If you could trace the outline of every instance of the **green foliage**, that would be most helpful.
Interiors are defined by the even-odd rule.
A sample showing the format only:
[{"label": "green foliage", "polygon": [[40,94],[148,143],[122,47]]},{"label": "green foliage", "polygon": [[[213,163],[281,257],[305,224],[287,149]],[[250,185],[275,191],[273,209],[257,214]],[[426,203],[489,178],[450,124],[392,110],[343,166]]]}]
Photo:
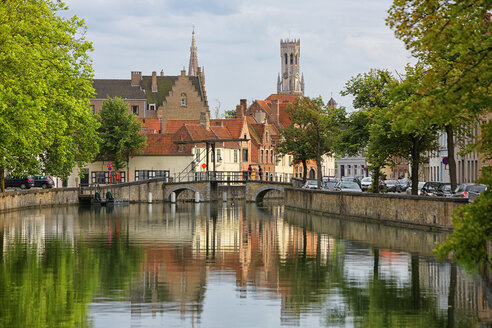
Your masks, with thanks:
[{"label": "green foliage", "polygon": [[492,208],[492,170],[489,166],[485,171],[481,182],[487,185],[487,191],[483,192],[474,202],[461,207],[458,212],[453,215],[453,223],[454,229],[446,241],[436,246],[435,251],[442,259],[450,255],[459,262],[464,265],[470,270],[479,267],[491,269],[492,265],[492,254],[487,253],[487,247],[492,247],[492,222],[491,218]]},{"label": "green foliage", "polygon": [[83,21],[75,17],[67,19],[56,16],[59,11],[66,9],[64,4],[58,1],[44,0],[4,1],[0,6],[0,166],[13,174],[24,175],[41,172],[59,176],[68,176],[75,164],[82,166],[93,159],[98,150],[98,138],[96,132],[98,125],[89,108],[89,98],[93,95],[92,80],[92,67],[87,52],[92,50],[92,45],[84,37],[85,27]]},{"label": "green foliage", "polygon": [[101,126],[98,130],[102,141],[100,147],[101,151],[100,156],[103,159],[112,161],[116,171],[120,170],[126,166],[126,161],[133,155],[141,153],[146,144],[146,137],[140,133],[141,129],[141,124],[137,119],[135,115],[130,112],[128,105],[120,98],[116,98],[105,100],[101,113]]},{"label": "green foliage", "polygon": [[226,110],[224,113],[224,118],[227,119],[231,118],[235,118],[236,114],[236,111],[234,110]]},{"label": "green foliage", "polygon": [[295,163],[303,162],[304,168],[304,177],[306,173],[305,161],[313,159],[316,160],[318,172],[318,184],[321,185],[321,162],[323,154],[333,155],[335,151],[335,147],[337,136],[340,132],[340,128],[345,116],[345,110],[342,108],[333,108],[325,105],[321,97],[314,98],[304,97],[298,97],[294,105],[289,107],[288,110],[291,116],[292,125],[281,130],[281,140],[276,150],[281,154],[289,154],[293,155]]}]

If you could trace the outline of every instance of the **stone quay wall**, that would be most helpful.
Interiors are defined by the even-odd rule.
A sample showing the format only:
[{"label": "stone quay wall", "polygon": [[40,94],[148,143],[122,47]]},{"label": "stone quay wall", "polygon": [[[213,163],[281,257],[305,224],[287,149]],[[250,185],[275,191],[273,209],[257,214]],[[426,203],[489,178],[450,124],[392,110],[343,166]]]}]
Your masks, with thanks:
[{"label": "stone quay wall", "polygon": [[78,188],[55,188],[53,189],[36,189],[24,190],[8,191],[0,194],[0,212],[10,211],[20,209],[47,206],[57,206],[78,204]]},{"label": "stone quay wall", "polygon": [[361,193],[335,192],[289,188],[285,188],[285,206],[314,213],[328,214],[367,219],[406,225],[419,226],[449,230],[453,228],[451,216],[454,210],[467,203],[467,199],[434,197],[427,197],[406,195]]}]

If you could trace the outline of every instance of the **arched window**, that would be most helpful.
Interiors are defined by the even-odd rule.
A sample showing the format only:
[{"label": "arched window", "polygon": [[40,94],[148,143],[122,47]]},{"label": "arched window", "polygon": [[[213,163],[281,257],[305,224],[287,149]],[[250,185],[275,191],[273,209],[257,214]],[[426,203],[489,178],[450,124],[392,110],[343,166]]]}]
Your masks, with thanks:
[{"label": "arched window", "polygon": [[290,57],[290,63],[292,66],[294,59],[293,58],[293,54],[291,52]]},{"label": "arched window", "polygon": [[260,163],[263,163],[263,150],[261,150],[260,153]]},{"label": "arched window", "polygon": [[269,151],[267,150],[265,150],[265,161],[263,162],[268,163],[269,155]]},{"label": "arched window", "polygon": [[285,58],[285,63],[287,66],[288,62],[288,56],[285,52],[284,56]]},{"label": "arched window", "polygon": [[181,96],[181,107],[186,107],[187,105],[187,97],[185,93],[182,93]]}]

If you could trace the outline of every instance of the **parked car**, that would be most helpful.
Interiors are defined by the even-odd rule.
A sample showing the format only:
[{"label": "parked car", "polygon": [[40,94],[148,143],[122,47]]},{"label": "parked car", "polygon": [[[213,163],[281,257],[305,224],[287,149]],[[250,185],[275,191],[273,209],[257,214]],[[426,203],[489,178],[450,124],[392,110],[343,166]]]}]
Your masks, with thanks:
[{"label": "parked car", "polygon": [[402,191],[406,191],[407,189],[408,188],[409,188],[411,184],[411,180],[408,178],[404,178],[402,179],[398,179],[399,182],[402,188]]},{"label": "parked car", "polygon": [[6,177],[5,180],[5,188],[14,188],[29,189],[34,186],[34,180],[30,177]]},{"label": "parked car", "polygon": [[34,183],[34,187],[40,187],[44,189],[54,187],[54,182],[51,178],[46,176],[36,175],[37,176],[33,176]]},{"label": "parked car", "polygon": [[436,193],[439,189],[444,183],[442,182],[426,182],[422,188],[421,191],[421,195],[426,196],[436,196]]},{"label": "parked car", "polygon": [[350,182],[354,182],[358,184],[360,188],[361,184],[361,183],[359,179],[355,177],[343,177],[339,180],[341,181]]},{"label": "parked car", "polygon": [[361,188],[363,191],[367,191],[370,187],[372,183],[372,178],[370,177],[364,177],[361,181]]},{"label": "parked car", "polygon": [[[420,195],[422,189],[425,184],[425,182],[419,182],[418,185],[418,195]],[[410,186],[406,189],[406,194],[411,195],[412,193],[412,186],[410,182]]]},{"label": "parked car", "polygon": [[[360,186],[363,191],[366,191],[370,189],[372,184],[372,177],[366,177],[362,179],[360,183]],[[386,186],[385,182],[381,179],[380,178],[379,185],[379,189],[380,191],[384,191],[386,190]]]},{"label": "parked car", "polygon": [[451,197],[453,194],[450,183],[443,183],[442,185],[438,187],[437,191],[435,192],[435,196],[444,197]]},{"label": "parked car", "polygon": [[400,193],[402,191],[402,187],[397,179],[390,179],[385,181],[386,187],[388,192],[396,192]]},{"label": "parked car", "polygon": [[473,200],[480,196],[481,193],[487,190],[487,186],[483,184],[465,183],[457,186],[452,197],[455,197],[468,198],[470,202],[473,202]]},{"label": "parked car", "polygon": [[342,181],[338,182],[334,189],[335,191],[354,192],[362,192],[362,190],[359,185],[355,182],[351,181]]},{"label": "parked car", "polygon": [[334,181],[323,181],[322,189],[327,190],[334,190],[335,187],[338,182]]},{"label": "parked car", "polygon": [[318,185],[317,180],[307,180],[303,187],[303,188],[310,189],[318,189]]}]

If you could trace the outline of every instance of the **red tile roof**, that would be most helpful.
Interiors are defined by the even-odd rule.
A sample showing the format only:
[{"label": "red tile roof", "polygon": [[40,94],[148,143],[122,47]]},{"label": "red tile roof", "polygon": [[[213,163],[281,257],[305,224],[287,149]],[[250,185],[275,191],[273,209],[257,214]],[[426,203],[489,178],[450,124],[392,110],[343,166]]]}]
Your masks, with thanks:
[{"label": "red tile roof", "polygon": [[280,103],[285,102],[292,103],[296,102],[295,101],[297,97],[298,99],[299,95],[281,94],[272,94],[265,100],[270,102],[273,100],[279,100]]},{"label": "red tile roof", "polygon": [[160,123],[158,118],[148,118],[144,119],[142,118],[138,118],[138,121],[142,123],[142,130],[141,128],[142,133],[147,134],[154,134],[158,133],[161,129],[161,123]]},{"label": "red tile roof", "polygon": [[154,134],[150,135],[147,135],[147,145],[144,149],[143,155],[191,155],[191,150],[194,145],[189,145],[185,144],[180,148],[184,149],[180,152],[179,150],[180,146],[174,143],[173,136],[158,134]]},{"label": "red tile roof", "polygon": [[196,125],[200,123],[200,119],[170,119],[168,120],[167,121],[165,131],[162,133],[167,134],[173,134],[177,132],[183,125],[188,124],[192,124]]}]

